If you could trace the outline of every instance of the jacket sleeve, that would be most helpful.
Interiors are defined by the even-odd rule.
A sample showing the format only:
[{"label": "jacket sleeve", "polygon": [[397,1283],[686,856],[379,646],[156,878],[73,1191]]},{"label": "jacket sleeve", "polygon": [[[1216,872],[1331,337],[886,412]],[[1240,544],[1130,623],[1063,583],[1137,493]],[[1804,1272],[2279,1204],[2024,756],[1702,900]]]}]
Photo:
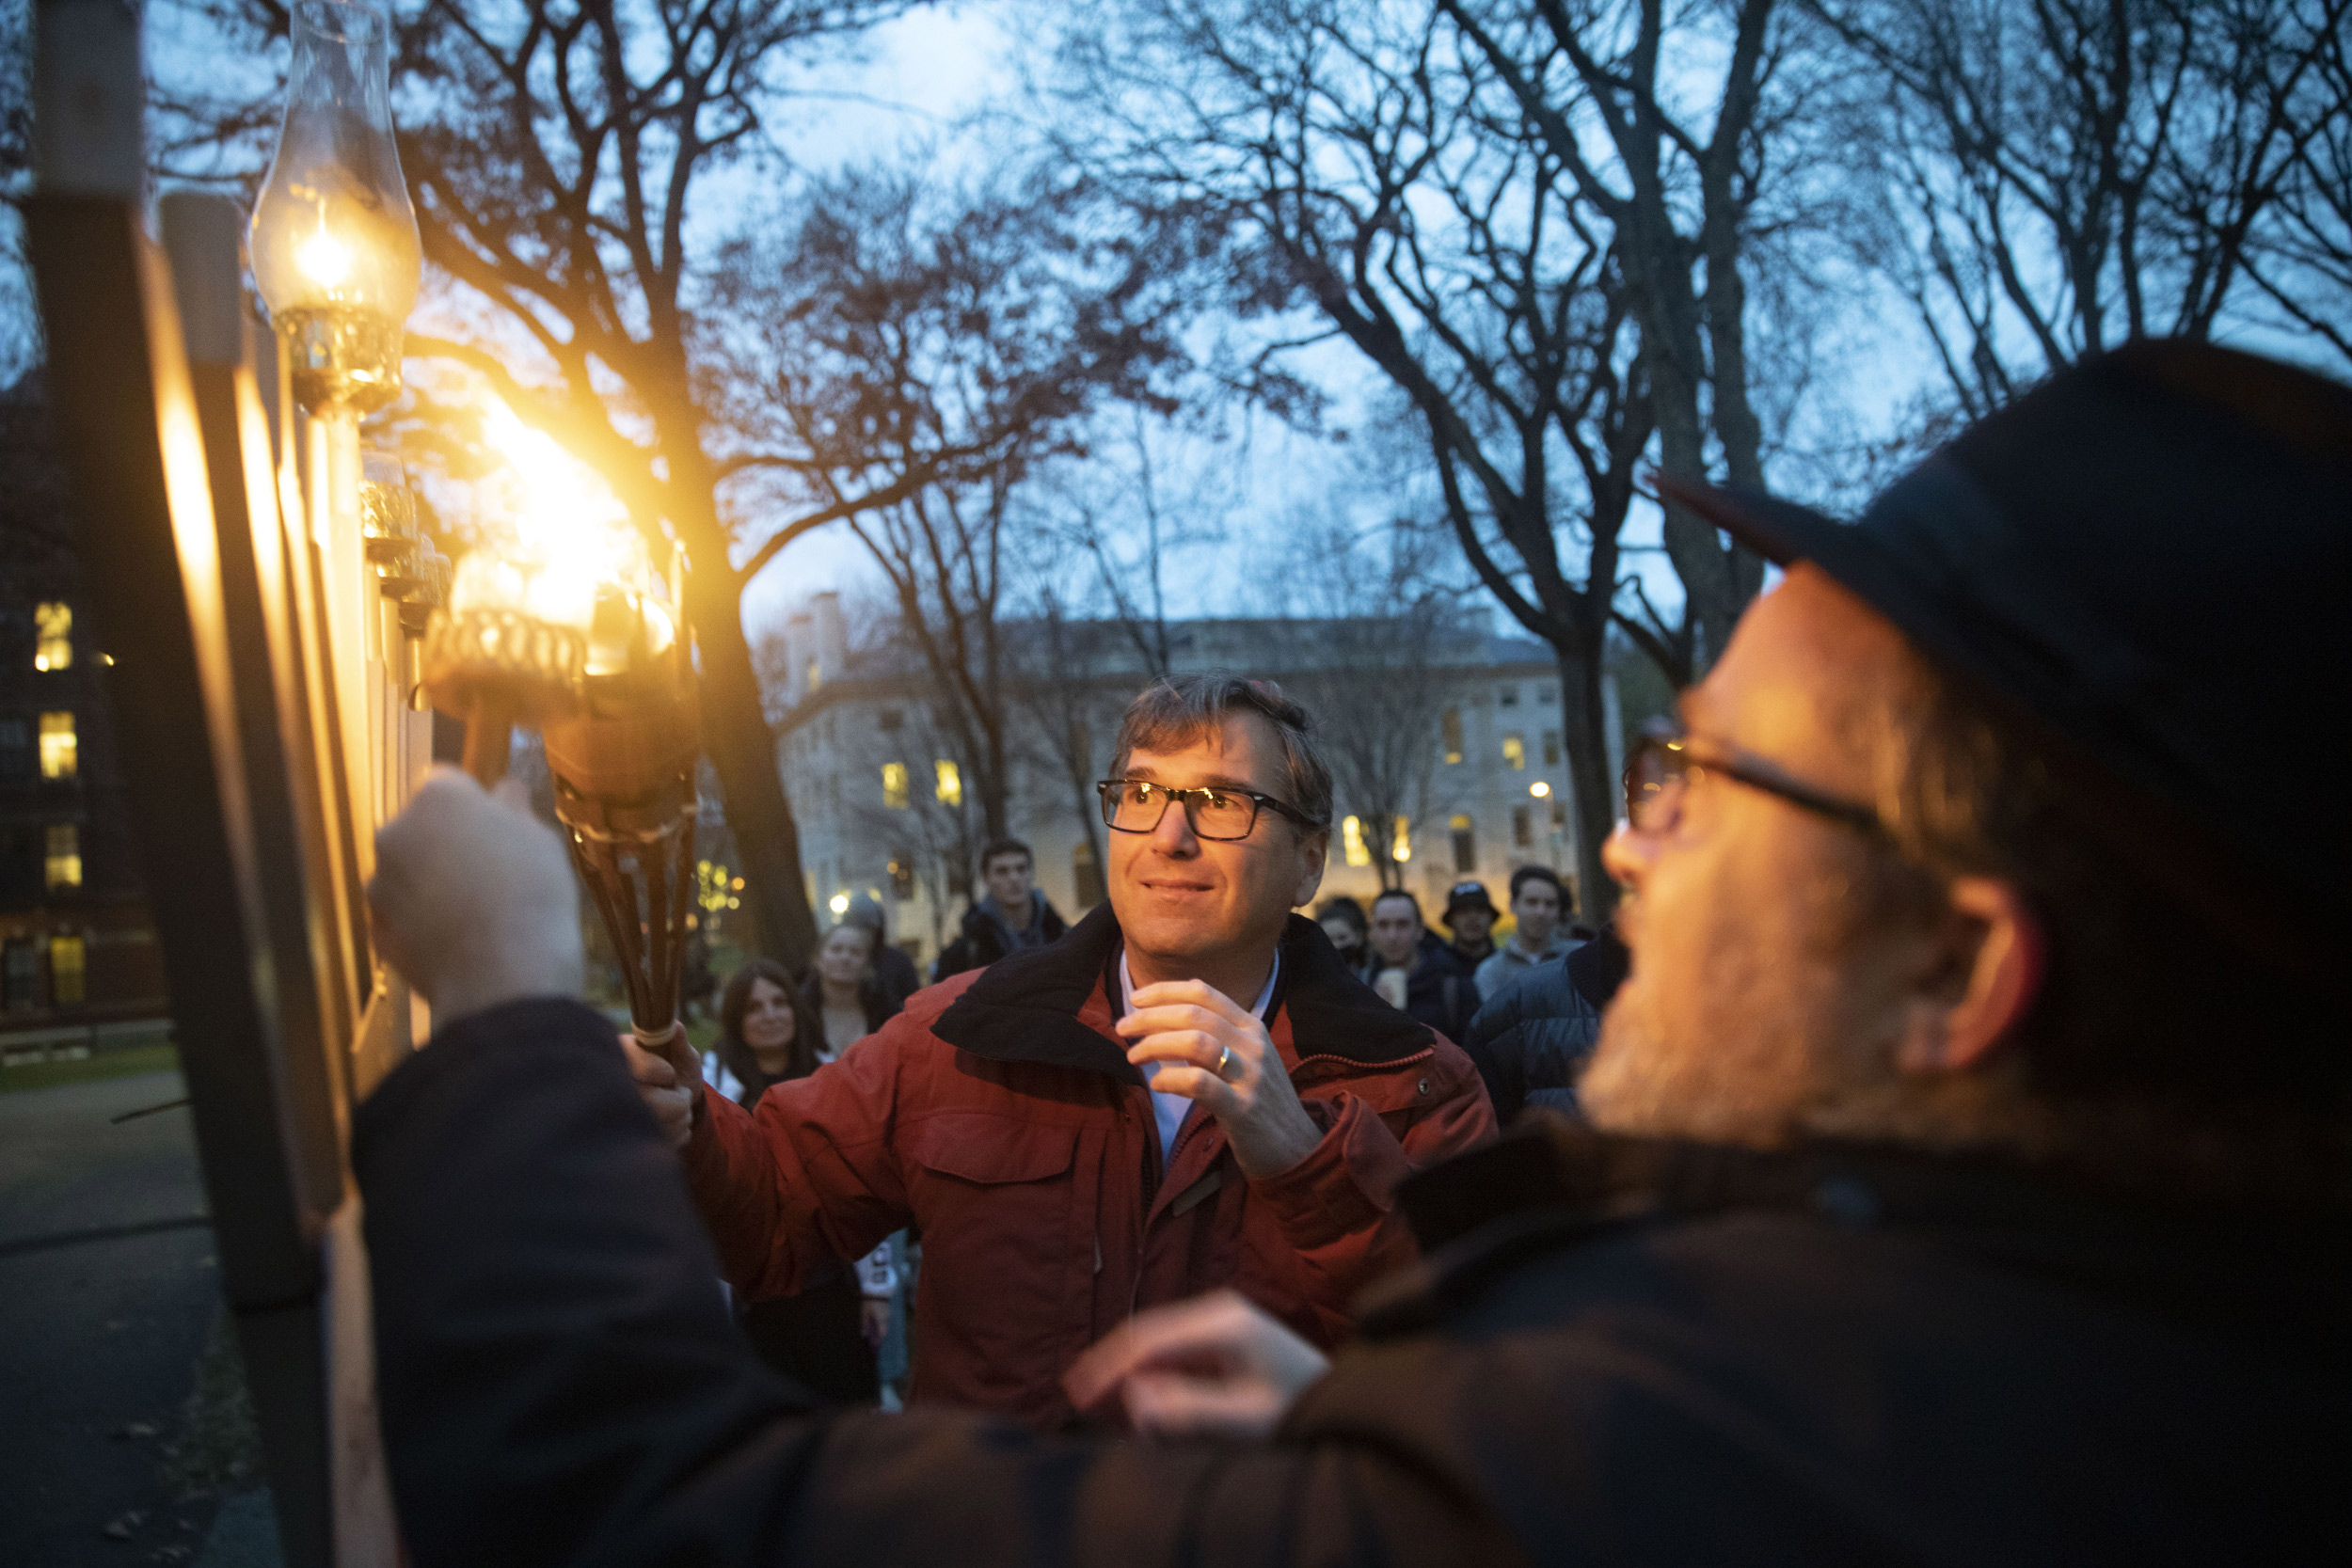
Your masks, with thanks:
[{"label": "jacket sleeve", "polygon": [[1532,988],[1523,978],[1519,984],[1505,986],[1476,1013],[1463,1039],[1463,1051],[1486,1085],[1498,1126],[1510,1126],[1527,1101],[1522,1029],[1522,999]]},{"label": "jacket sleeve", "polygon": [[1426,1107],[1408,1112],[1401,1134],[1361,1097],[1343,1093],[1334,1100],[1308,1099],[1305,1107],[1326,1129],[1322,1141],[1297,1164],[1274,1176],[1252,1180],[1252,1193],[1270,1207],[1296,1253],[1302,1275],[1302,1295],[1329,1344],[1342,1339],[1351,1326],[1353,1300],[1366,1284],[1412,1261],[1418,1250],[1392,1198],[1406,1175],[1492,1139],[1497,1126],[1484,1084],[1460,1050],[1439,1036],[1432,1057],[1396,1069],[1405,1083],[1428,1085]]},{"label": "jacket sleeve", "polygon": [[683,1153],[689,1187],[719,1252],[725,1277],[749,1300],[768,1299],[799,1291],[812,1271],[861,1257],[910,1219],[901,1166],[891,1142],[905,1052],[929,1044],[928,1031],[904,1012],[815,1073],[771,1086],[750,1113],[706,1086],[694,1131]]},{"label": "jacket sleeve", "polygon": [[380,1405],[392,1490],[410,1560],[422,1568],[588,1563],[615,1568],[689,1561],[726,1568],[787,1561],[1060,1562],[1078,1568],[1148,1568],[1204,1561],[1251,1568],[1333,1561],[1498,1562],[1517,1555],[1442,1456],[1342,1433],[1272,1446],[1144,1445],[1043,1436],[1000,1422],[946,1412],[827,1416],[759,1365],[731,1327],[678,1166],[640,1101],[602,1017],[571,1002],[514,1003],[457,1022],[388,1077],[357,1117],[354,1151],[371,1264]]}]

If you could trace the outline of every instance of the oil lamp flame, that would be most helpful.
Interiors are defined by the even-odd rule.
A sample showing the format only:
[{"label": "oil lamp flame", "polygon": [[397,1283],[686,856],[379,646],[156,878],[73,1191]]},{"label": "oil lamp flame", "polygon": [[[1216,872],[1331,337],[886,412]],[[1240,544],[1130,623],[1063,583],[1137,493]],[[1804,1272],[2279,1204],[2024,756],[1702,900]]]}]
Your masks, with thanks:
[{"label": "oil lamp flame", "polygon": [[384,16],[357,0],[301,0],[291,16],[294,51],[286,112],[276,154],[249,227],[248,245],[256,285],[291,353],[297,397],[311,413],[335,405],[364,413],[388,404],[398,392],[402,327],[417,298],[422,255],[415,215],[400,168],[389,103],[389,32]]}]

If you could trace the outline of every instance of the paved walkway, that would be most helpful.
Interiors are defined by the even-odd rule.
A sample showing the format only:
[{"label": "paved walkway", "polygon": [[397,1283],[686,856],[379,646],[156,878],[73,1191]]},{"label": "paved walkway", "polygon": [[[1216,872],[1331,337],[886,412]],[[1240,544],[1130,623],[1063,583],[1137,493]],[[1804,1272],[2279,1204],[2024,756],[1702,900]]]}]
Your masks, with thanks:
[{"label": "paved walkway", "polygon": [[216,1503],[177,1504],[162,1479],[162,1446],[176,1437],[196,1364],[220,1304],[216,1261],[186,1111],[168,1111],[115,1125],[110,1117],[181,1097],[177,1073],[154,1073],[0,1094],[0,1465],[8,1503],[0,1509],[0,1564],[60,1568],[191,1562],[205,1546]]}]

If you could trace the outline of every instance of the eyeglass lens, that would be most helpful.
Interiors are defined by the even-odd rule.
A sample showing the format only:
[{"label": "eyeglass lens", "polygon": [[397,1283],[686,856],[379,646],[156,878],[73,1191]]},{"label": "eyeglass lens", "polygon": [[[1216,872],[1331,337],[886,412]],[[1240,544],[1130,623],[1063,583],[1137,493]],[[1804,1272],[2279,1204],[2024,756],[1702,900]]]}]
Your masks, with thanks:
[{"label": "eyeglass lens", "polygon": [[1677,816],[1689,764],[1683,754],[1661,738],[1645,737],[1626,773],[1627,820],[1636,832],[1658,832],[1672,826]]},{"label": "eyeglass lens", "polygon": [[[1256,802],[1246,795],[1213,790],[1182,792],[1188,823],[1195,835],[1207,839],[1236,839],[1248,836],[1256,816]],[[1175,792],[1147,782],[1128,781],[1104,792],[1106,823],[1115,830],[1132,832],[1148,832],[1156,828]]]}]

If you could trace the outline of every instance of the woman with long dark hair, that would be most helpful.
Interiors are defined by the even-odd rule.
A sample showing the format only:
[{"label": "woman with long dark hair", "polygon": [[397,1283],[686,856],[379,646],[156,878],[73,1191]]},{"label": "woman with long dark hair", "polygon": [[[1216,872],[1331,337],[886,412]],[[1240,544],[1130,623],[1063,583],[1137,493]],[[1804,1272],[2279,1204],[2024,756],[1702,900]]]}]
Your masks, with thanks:
[{"label": "woman with long dark hair", "polygon": [[[898,1281],[886,1244],[855,1264],[843,1262],[792,1296],[738,1305],[739,1320],[746,1337],[770,1365],[816,1394],[833,1402],[873,1404],[881,1397],[876,1353],[889,1322]],[[719,1039],[706,1065],[706,1081],[749,1109],[776,1083],[806,1076],[839,1053],[828,1048],[819,1015],[779,962],[763,958],[750,959],[731,976],[721,997]]]}]

